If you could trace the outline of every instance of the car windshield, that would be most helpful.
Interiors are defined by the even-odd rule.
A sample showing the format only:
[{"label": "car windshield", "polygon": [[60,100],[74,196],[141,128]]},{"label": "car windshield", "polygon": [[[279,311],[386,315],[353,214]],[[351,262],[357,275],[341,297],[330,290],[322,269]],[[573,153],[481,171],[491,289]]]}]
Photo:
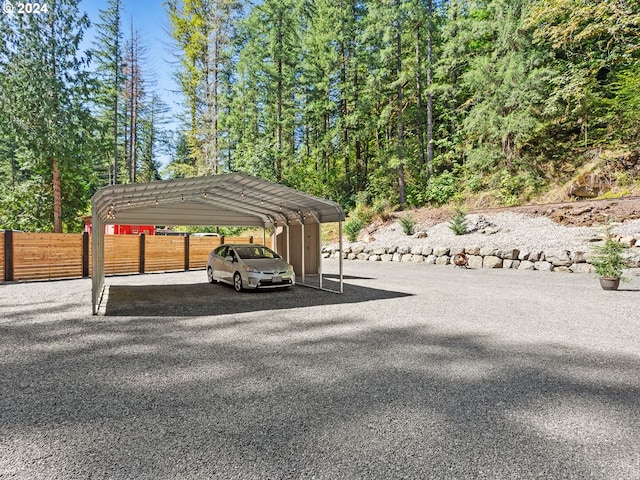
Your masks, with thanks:
[{"label": "car windshield", "polygon": [[257,247],[236,247],[235,249],[237,253],[241,259],[276,259],[280,257],[276,253],[265,247],[255,246]]}]

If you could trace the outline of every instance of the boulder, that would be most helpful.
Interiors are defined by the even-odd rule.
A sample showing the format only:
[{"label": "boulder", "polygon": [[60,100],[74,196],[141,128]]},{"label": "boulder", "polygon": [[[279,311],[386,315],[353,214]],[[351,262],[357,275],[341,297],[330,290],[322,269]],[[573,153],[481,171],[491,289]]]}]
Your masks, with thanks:
[{"label": "boulder", "polygon": [[401,256],[401,262],[410,262],[412,258],[413,255],[409,253],[407,253]]},{"label": "boulder", "polygon": [[435,264],[436,262],[436,256],[432,254],[430,255],[428,255],[425,260],[425,263],[430,264]]},{"label": "boulder", "polygon": [[552,269],[553,272],[558,272],[563,273],[571,272],[569,266],[554,266]]},{"label": "boulder", "polygon": [[486,246],[481,248],[479,254],[484,257],[489,256],[499,256],[499,252],[496,248],[488,246]]},{"label": "boulder", "polygon": [[544,261],[539,261],[534,263],[536,270],[543,271],[551,271],[551,270],[553,266],[550,262]]},{"label": "boulder", "polygon": [[620,243],[622,243],[629,247],[633,247],[636,243],[636,239],[634,237],[630,236],[620,237]]},{"label": "boulder", "polygon": [[483,257],[482,257],[478,255],[470,255],[467,257],[468,263],[468,267],[470,268],[477,269],[482,268],[483,264]]},{"label": "boulder", "polygon": [[507,250],[502,251],[500,256],[504,259],[509,260],[517,260],[519,256],[520,251],[517,249],[511,249]]},{"label": "boulder", "polygon": [[425,258],[424,256],[420,255],[413,255],[411,261],[415,263],[420,263],[424,262]]},{"label": "boulder", "polygon": [[410,253],[414,255],[421,255],[422,250],[422,246],[420,245],[414,245],[413,247],[412,245],[411,251]]},{"label": "boulder", "polygon": [[382,258],[378,255],[372,254],[374,255],[370,255],[368,259],[370,261],[380,261],[381,259]]},{"label": "boulder", "polygon": [[591,273],[593,272],[593,268],[590,264],[586,263],[573,263],[569,268],[572,272],[577,273]]},{"label": "boulder", "polygon": [[445,256],[449,254],[449,248],[443,247],[437,247],[433,249],[433,254],[437,257]]},{"label": "boulder", "polygon": [[578,251],[570,253],[570,257],[571,257],[573,263],[585,263],[586,261],[586,253],[581,251]]},{"label": "boulder", "polygon": [[448,265],[450,262],[450,257],[447,256],[447,255],[437,256],[435,263],[437,265]]},{"label": "boulder", "polygon": [[480,253],[480,247],[478,246],[468,246],[470,247],[465,247],[464,252],[465,253],[468,255],[479,255]]},{"label": "boulder", "polygon": [[502,260],[499,256],[489,255],[484,257],[483,262],[483,268],[502,268],[503,264],[503,258]]},{"label": "boulder", "polygon": [[449,255],[453,257],[459,254],[461,254],[465,253],[465,249],[462,247],[451,247],[448,254]]},{"label": "boulder", "polygon": [[546,262],[550,263],[554,266],[569,266],[572,262],[568,251],[564,250],[557,250],[555,251],[551,251],[545,252],[544,257]]},{"label": "boulder", "polygon": [[541,260],[542,256],[542,252],[534,251],[536,252],[530,252],[529,256],[528,256],[527,260],[534,263]]},{"label": "boulder", "polygon": [[399,253],[397,252],[393,254],[392,259],[393,262],[400,262],[402,259],[402,255]]},{"label": "boulder", "polygon": [[393,255],[389,254],[385,254],[380,256],[382,262],[391,262],[393,259]]},{"label": "boulder", "polygon": [[419,231],[413,234],[413,238],[420,239],[428,238],[427,237],[427,233],[424,231]]},{"label": "boulder", "polygon": [[536,270],[534,262],[527,260],[522,260],[518,268],[518,270]]},{"label": "boulder", "polygon": [[420,253],[421,255],[426,257],[427,256],[431,255],[433,252],[433,248],[428,246],[423,246]]}]

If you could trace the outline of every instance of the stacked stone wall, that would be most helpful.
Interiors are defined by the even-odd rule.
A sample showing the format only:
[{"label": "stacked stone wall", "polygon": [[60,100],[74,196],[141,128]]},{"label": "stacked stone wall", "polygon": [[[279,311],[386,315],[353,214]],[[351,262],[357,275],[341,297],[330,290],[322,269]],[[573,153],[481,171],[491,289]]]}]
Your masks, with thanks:
[{"label": "stacked stone wall", "polygon": [[[359,245],[348,245],[343,248],[343,258],[347,260],[390,262],[410,262],[440,265],[452,265],[455,255],[465,253],[469,268],[507,268],[521,270],[530,270],[564,272],[587,273],[593,272],[593,268],[590,263],[590,256],[588,252],[581,251],[559,250],[537,250],[516,248],[502,249],[487,247],[472,246],[463,248],[458,247],[452,248],[438,246],[418,245],[411,246],[405,245],[399,245],[386,247]],[[630,269],[640,267],[640,246],[634,246],[634,240],[624,254]],[[338,258],[341,252],[335,247],[323,247],[323,258]]]}]

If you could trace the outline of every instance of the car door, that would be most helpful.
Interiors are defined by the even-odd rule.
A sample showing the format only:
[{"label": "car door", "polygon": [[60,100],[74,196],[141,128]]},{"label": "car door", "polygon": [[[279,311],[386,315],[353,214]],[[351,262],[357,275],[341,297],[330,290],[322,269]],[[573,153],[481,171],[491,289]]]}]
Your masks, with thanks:
[{"label": "car door", "polygon": [[216,249],[214,258],[213,259],[213,265],[214,273],[217,279],[223,281],[228,281],[227,276],[228,267],[224,264],[226,264],[225,258],[227,254],[228,247],[223,246]]},{"label": "car door", "polygon": [[[233,260],[236,258],[236,253],[232,247],[228,247],[224,253],[224,254],[221,258],[221,274],[225,282],[232,283],[233,279],[233,273],[235,272],[236,266]],[[230,261],[229,257],[233,258]]]}]

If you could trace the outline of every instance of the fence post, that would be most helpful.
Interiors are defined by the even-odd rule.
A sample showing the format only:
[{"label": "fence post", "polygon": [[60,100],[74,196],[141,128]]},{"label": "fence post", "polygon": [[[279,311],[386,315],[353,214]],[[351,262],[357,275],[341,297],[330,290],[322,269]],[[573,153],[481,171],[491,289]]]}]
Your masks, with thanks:
[{"label": "fence post", "polygon": [[225,243],[225,237],[223,234],[220,238],[220,243],[221,245]]},{"label": "fence post", "polygon": [[4,281],[13,281],[14,272],[13,255],[13,230],[5,230],[4,239],[4,252],[5,264]]},{"label": "fence post", "polygon": [[89,277],[89,236],[88,232],[83,232],[82,237],[82,277],[85,278]]},{"label": "fence post", "polygon": [[190,234],[189,236],[188,234],[184,236],[184,269],[185,271],[189,271],[190,261]]},{"label": "fence post", "polygon": [[140,233],[139,255],[139,273],[141,274],[145,273],[145,264],[146,260],[145,251],[145,235],[143,232],[141,235]]},{"label": "fence post", "polygon": [[249,238],[249,243],[252,244],[254,243],[254,238],[255,237],[251,236]]}]

